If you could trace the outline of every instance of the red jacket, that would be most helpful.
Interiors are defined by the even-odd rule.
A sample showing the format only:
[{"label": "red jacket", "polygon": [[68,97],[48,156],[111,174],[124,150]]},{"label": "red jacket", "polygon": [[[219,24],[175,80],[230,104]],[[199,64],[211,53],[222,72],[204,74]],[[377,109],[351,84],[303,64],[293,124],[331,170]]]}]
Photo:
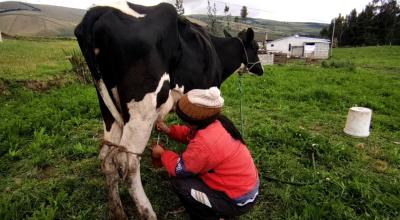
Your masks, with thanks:
[{"label": "red jacket", "polygon": [[245,195],[252,194],[253,201],[258,193],[258,173],[250,153],[246,146],[238,140],[233,139],[218,120],[217,120],[207,127],[194,133],[187,126],[171,126],[169,136],[179,142],[188,143],[187,148],[180,156],[173,151],[165,150],[161,157],[162,163],[170,175],[175,176],[197,175],[212,189],[225,192],[232,199],[240,199]]}]

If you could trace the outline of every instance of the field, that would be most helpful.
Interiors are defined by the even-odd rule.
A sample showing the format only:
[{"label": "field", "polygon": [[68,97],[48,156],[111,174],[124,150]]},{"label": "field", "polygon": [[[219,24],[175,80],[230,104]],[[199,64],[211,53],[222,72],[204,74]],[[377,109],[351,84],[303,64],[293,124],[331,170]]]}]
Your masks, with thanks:
[{"label": "field", "polygon": [[[335,48],[333,58],[322,65],[318,63],[306,65],[300,60],[281,66],[266,67],[263,77],[247,76],[242,77],[244,88],[243,104],[245,138],[253,155],[261,176],[261,195],[255,208],[239,219],[400,219],[400,47]],[[27,41],[5,40],[0,47],[0,219],[108,219],[107,190],[97,155],[102,131],[101,119],[94,87],[90,85],[81,85],[76,81],[62,50],[77,48],[76,41]],[[148,150],[142,160],[142,178],[146,193],[160,219],[186,219],[185,213],[173,212],[181,206],[176,196],[172,192],[165,171],[152,169]],[[343,131],[348,109],[357,105],[371,108],[373,112],[371,135],[367,138],[355,138],[345,135]],[[239,127],[240,119],[240,96],[237,76],[232,76],[221,88],[226,101],[225,114],[232,118]],[[135,219],[136,213],[126,188],[122,187],[121,192],[127,213]],[[270,177],[281,180],[306,184],[299,186],[270,180]],[[170,141],[168,147],[178,150],[183,148]],[[167,122],[177,122],[176,116],[171,115]]]}]

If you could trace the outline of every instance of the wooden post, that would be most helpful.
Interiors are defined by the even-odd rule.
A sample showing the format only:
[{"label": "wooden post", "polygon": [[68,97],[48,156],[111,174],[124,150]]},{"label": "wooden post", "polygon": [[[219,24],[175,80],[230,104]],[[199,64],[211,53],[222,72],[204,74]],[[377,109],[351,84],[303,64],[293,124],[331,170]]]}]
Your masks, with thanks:
[{"label": "wooden post", "polygon": [[331,48],[330,53],[330,57],[332,57],[333,47],[334,40],[335,26],[336,20],[334,17],[333,28],[332,35]]},{"label": "wooden post", "polygon": [[0,30],[0,42],[2,42],[2,35]]}]

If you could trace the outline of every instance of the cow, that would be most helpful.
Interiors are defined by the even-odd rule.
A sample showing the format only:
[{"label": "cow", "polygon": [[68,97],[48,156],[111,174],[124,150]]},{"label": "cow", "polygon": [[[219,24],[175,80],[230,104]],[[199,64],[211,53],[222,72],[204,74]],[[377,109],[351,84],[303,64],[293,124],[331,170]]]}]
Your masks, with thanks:
[{"label": "cow", "polygon": [[205,89],[214,86],[220,87],[223,81],[229,77],[242,63],[248,66],[249,71],[262,76],[263,70],[256,53],[258,49],[252,29],[244,30],[236,37],[221,38],[209,35],[203,28],[177,15],[176,9],[172,5],[164,3],[148,7],[129,3],[124,0],[114,4],[94,7],[88,10],[80,24],[76,27],[75,32],[80,48],[92,75],[98,97],[104,128],[104,136],[101,146],[99,156],[101,163],[101,168],[106,177],[106,181],[109,188],[109,202],[111,218],[118,219],[127,219],[118,192],[118,183],[121,178],[128,186],[129,193],[134,201],[140,216],[145,219],[156,219],[156,215],[145,193],[141,182],[140,171],[140,163],[141,155],[145,148],[156,120],[163,120],[166,114],[171,110],[182,95],[192,89]]}]

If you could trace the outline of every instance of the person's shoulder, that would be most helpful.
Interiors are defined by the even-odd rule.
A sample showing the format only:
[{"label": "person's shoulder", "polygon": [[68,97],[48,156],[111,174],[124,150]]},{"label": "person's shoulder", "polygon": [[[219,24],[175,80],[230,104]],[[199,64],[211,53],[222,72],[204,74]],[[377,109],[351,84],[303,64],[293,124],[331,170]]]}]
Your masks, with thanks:
[{"label": "person's shoulder", "polygon": [[214,122],[209,125],[205,128],[198,131],[197,132],[195,136],[195,138],[208,143],[212,143],[218,140],[221,136],[225,134],[226,132],[224,128],[221,123],[217,120],[214,121]]}]

